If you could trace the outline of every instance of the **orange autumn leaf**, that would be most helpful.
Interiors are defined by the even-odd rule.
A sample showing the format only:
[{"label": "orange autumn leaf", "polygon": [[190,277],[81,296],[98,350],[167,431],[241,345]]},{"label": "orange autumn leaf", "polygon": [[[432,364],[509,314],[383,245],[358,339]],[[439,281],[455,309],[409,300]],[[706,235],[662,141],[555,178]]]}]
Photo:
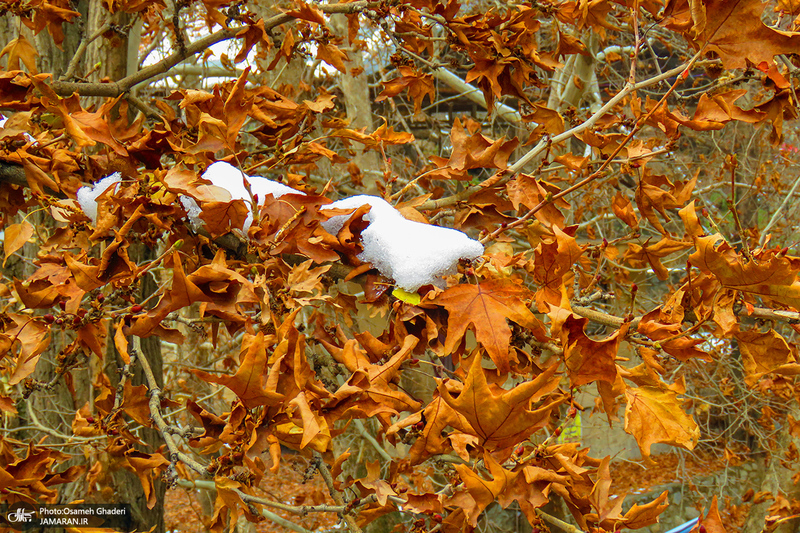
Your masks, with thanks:
[{"label": "orange autumn leaf", "polygon": [[443,306],[449,313],[445,351],[451,354],[460,343],[469,327],[475,332],[476,339],[486,350],[501,372],[507,372],[510,368],[510,345],[511,331],[507,319],[531,330],[535,337],[542,340],[546,337],[544,326],[531,312],[524,302],[532,297],[527,289],[509,280],[497,278],[483,281],[476,284],[464,284],[451,287],[427,302]]},{"label": "orange autumn leaf", "polygon": [[283,395],[278,393],[273,389],[268,389],[269,368],[263,333],[259,331],[258,335],[246,335],[242,341],[241,360],[235,375],[216,375],[204,371],[192,369],[193,374],[210,383],[217,383],[230,389],[240,398],[246,407],[251,408],[264,405],[276,405],[285,399]]},{"label": "orange autumn leaf", "polygon": [[465,488],[475,503],[465,510],[469,523],[473,526],[477,525],[477,520],[481,513],[513,484],[520,473],[508,470],[502,466],[486,452],[483,459],[493,479],[488,480],[474,472],[467,465],[456,465],[456,469],[464,483]]},{"label": "orange autumn leaf", "polygon": [[34,230],[34,226],[24,219],[20,224],[11,224],[5,228],[4,245],[4,258],[3,267],[5,267],[7,261],[12,254],[23,247],[26,242],[33,236]]},{"label": "orange autumn leaf", "polygon": [[512,446],[526,438],[535,430],[547,424],[552,410],[559,402],[555,401],[539,406],[533,405],[558,387],[558,378],[554,375],[558,365],[551,365],[534,379],[520,384],[510,389],[504,389],[488,382],[479,356],[475,356],[463,386],[457,395],[446,386],[446,382],[440,383],[437,389],[445,403],[469,423],[469,427],[457,428],[462,431],[478,436],[482,445],[488,449],[505,448]]},{"label": "orange autumn leaf", "polygon": [[414,101],[414,113],[419,114],[422,110],[423,99],[427,96],[430,102],[434,101],[436,92],[434,87],[432,74],[419,73],[416,69],[408,66],[400,66],[398,69],[399,76],[387,82],[382,82],[385,87],[375,100],[377,102],[396,96],[402,92],[407,90],[408,96]]},{"label": "orange autumn leaf", "polygon": [[623,196],[618,190],[612,202],[612,209],[615,215],[627,225],[633,229],[638,229],[639,225],[638,220],[633,209],[633,207],[629,199]]},{"label": "orange autumn leaf", "polygon": [[710,533],[727,533],[728,531],[723,522],[718,509],[717,496],[714,495],[705,517],[701,516],[696,526],[692,529],[690,533],[699,533],[703,531]]},{"label": "orange autumn leaf", "polygon": [[797,267],[792,259],[778,254],[772,251],[766,251],[761,257],[751,261],[745,259],[723,239],[720,234],[695,238],[696,251],[690,257],[691,264],[704,272],[713,274],[724,287],[747,293],[800,309],[800,282],[797,278]]},{"label": "orange autumn leaf", "polygon": [[620,343],[625,338],[630,323],[623,323],[619,329],[605,339],[597,341],[590,338],[586,335],[585,330],[589,320],[572,314],[560,309],[557,315],[553,319],[555,326],[559,328],[566,365],[572,385],[576,387],[597,381],[604,381],[612,385],[617,378],[616,357]]},{"label": "orange autumn leaf", "polygon": [[649,244],[650,239],[641,245],[634,243],[629,243],[623,259],[634,268],[646,268],[649,266],[660,280],[666,280],[669,275],[667,268],[661,263],[661,259],[688,248],[692,246],[691,242],[684,242],[664,237],[655,244]]},{"label": "orange autumn leaf", "polygon": [[742,365],[745,371],[745,381],[752,386],[763,374],[774,373],[788,375],[795,375],[800,374],[800,366],[797,362],[797,350],[795,345],[789,343],[787,339],[771,328],[769,331],[763,333],[755,330],[741,332],[735,335],[742,358]]},{"label": "orange autumn leaf", "polygon": [[625,431],[635,437],[641,452],[645,458],[649,458],[651,445],[658,443],[664,443],[692,450],[699,440],[700,432],[699,427],[692,417],[684,412],[681,401],[676,392],[668,389],[648,386],[633,388],[628,388],[625,393],[627,401],[625,413]]},{"label": "orange autumn leaf", "polygon": [[793,53],[800,45],[800,34],[772,29],[762,22],[762,13],[766,5],[758,0],[707,0],[702,2],[684,1],[672,2],[667,14],[675,16],[691,11],[693,25],[685,34],[697,47],[707,45],[707,49],[718,54],[725,68],[746,68],[749,64],[758,65],[764,62],[772,65],[774,56],[786,53]]}]

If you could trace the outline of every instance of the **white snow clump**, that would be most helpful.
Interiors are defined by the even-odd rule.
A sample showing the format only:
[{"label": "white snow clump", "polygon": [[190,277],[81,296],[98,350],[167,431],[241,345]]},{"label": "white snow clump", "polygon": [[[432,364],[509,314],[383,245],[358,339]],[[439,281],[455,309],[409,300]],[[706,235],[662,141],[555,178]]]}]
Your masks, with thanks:
[{"label": "white snow clump", "polygon": [[85,186],[80,188],[77,192],[77,200],[85,214],[96,224],[97,220],[97,198],[109,188],[118,184],[121,180],[121,174],[116,172],[95,183],[94,186]]},{"label": "white snow clump", "polygon": [[[445,286],[442,276],[455,273],[459,259],[473,260],[482,255],[484,251],[483,245],[460,231],[408,220],[398,211],[383,199],[374,196],[360,195],[328,204],[321,209],[355,209],[367,203],[372,207],[364,217],[370,224],[361,234],[364,251],[357,256],[359,260],[370,263],[385,276],[395,280],[396,285],[407,291],[414,292],[422,286],[430,284],[441,287]],[[337,234],[350,215],[338,215],[321,224],[329,233]]]},{"label": "white snow clump", "polygon": [[[244,184],[244,179],[248,181],[253,196],[259,206],[263,204],[266,197],[271,194],[276,199],[287,194],[293,194],[306,195],[304,193],[280,183],[258,176],[249,176],[231,164],[223,161],[218,161],[209,166],[203,175],[203,179],[210,181],[213,185],[227,190],[231,196],[231,200],[242,200],[249,204],[251,203],[251,197]],[[193,198],[183,196],[180,201],[187,212],[190,221],[195,228],[202,226],[203,222],[200,216],[202,209]],[[246,234],[252,223],[252,214],[250,213],[244,223],[243,230]]]}]

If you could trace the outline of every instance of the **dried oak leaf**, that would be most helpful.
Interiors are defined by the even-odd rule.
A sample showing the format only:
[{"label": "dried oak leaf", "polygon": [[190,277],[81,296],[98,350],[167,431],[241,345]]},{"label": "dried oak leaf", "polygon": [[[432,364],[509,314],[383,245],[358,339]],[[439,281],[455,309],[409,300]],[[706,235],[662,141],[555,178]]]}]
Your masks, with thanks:
[{"label": "dried oak leaf", "polygon": [[683,410],[681,401],[675,391],[664,388],[645,386],[634,388],[629,388],[625,391],[627,402],[625,414],[625,431],[635,437],[643,457],[649,459],[651,445],[657,443],[664,443],[690,450],[697,444],[700,434],[699,427],[692,417]]},{"label": "dried oak leaf", "polygon": [[500,372],[508,372],[510,368],[510,346],[511,330],[506,319],[510,319],[521,326],[529,329],[536,338],[543,341],[547,338],[544,326],[533,314],[525,303],[531,299],[532,295],[526,288],[509,280],[497,278],[483,281],[476,284],[463,284],[452,287],[439,294],[432,299],[423,301],[423,305],[429,303],[443,306],[449,313],[445,351],[451,354],[460,343],[468,328],[472,327],[477,340],[486,350]]},{"label": "dried oak leaf", "polygon": [[508,390],[488,382],[481,357],[475,356],[463,386],[460,390],[451,390],[446,384],[448,380],[440,383],[437,389],[445,403],[469,423],[469,427],[456,427],[461,431],[475,435],[481,439],[481,443],[487,450],[502,449],[514,446],[548,423],[552,409],[558,404],[559,400],[550,401],[536,408],[534,404],[557,388],[559,379],[554,375],[558,365],[551,365],[533,380],[524,382]]}]

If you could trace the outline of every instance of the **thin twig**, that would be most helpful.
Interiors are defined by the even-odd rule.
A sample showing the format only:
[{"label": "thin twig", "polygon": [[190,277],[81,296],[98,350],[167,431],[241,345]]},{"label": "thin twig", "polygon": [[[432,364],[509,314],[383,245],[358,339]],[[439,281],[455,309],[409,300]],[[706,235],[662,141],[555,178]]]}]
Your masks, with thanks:
[{"label": "thin twig", "polygon": [[[656,84],[665,79],[681,74],[693,62],[691,61],[659,75],[631,86],[627,86],[607,102],[603,107],[582,123],[562,133],[551,138],[541,140],[538,144],[507,169],[508,174],[499,184],[507,182],[526,165],[545,150],[552,143],[560,143],[592,127],[601,118],[613,109],[621,100],[634,91]],[[470,187],[456,194],[436,200],[430,200],[416,207],[420,210],[430,210],[453,205],[465,200],[475,193],[483,189],[482,183]]]},{"label": "thin twig", "polygon": [[[332,498],[337,505],[345,505],[341,492],[335,488],[334,481],[328,466],[319,452],[313,451],[314,457],[317,462],[317,469],[322,477],[327,487]],[[347,526],[351,533],[360,533],[362,532],[351,513],[343,513],[342,516]]]},{"label": "thin twig", "polygon": [[186,454],[179,450],[173,438],[171,428],[166,422],[161,412],[161,391],[146,356],[141,352],[141,340],[136,336],[132,336],[133,349],[136,353],[142,355],[138,359],[141,363],[146,380],[150,398],[149,405],[151,416],[159,432],[162,436],[170,453],[171,468],[173,477],[172,482],[177,481],[177,474],[174,466],[178,461],[182,462],[191,469],[203,476],[208,476],[208,472],[207,468]]},{"label": "thin twig", "polygon": [[89,44],[111,29],[111,24],[107,22],[96,31],[91,37],[82,39],[68,66],[68,68],[64,75],[60,77],[60,80],[66,80],[70,79],[74,76],[78,66]]},{"label": "thin twig", "polygon": [[[186,45],[184,49],[177,51],[155,64],[141,69],[135,73],[115,82],[105,83],[81,83],[61,81],[53,82],[52,87],[55,92],[62,95],[70,95],[74,93],[84,96],[115,97],[125,93],[137,85],[149,80],[153,77],[169,70],[186,59],[203,51],[220,42],[231,39],[248,29],[248,25],[230,28],[226,28]],[[326,14],[341,13],[353,13],[381,5],[381,2],[373,2],[363,0],[349,3],[320,5],[315,7]],[[264,21],[264,29],[268,31],[295,18],[287,12],[274,16]]]}]

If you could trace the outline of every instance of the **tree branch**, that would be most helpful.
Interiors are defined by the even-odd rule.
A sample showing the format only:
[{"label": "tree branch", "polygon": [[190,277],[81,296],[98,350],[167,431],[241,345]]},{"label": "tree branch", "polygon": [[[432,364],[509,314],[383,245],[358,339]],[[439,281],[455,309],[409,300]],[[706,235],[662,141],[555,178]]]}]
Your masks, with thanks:
[{"label": "tree branch", "polygon": [[[691,62],[687,62],[662,74],[633,85],[628,85],[607,102],[603,107],[582,123],[554,137],[542,139],[537,145],[506,170],[507,175],[495,184],[501,185],[509,181],[531,161],[545,150],[549,145],[562,142],[592,127],[597,121],[608,113],[622,100],[631,93],[646,87],[656,84],[665,79],[679,75],[689,66]],[[418,206],[418,210],[432,210],[453,205],[466,200],[475,193],[483,189],[483,184],[478,184],[467,188],[456,194],[436,200],[430,200]]]},{"label": "tree branch", "polygon": [[[199,53],[217,43],[233,38],[247,30],[249,26],[241,26],[232,28],[225,28],[185,46],[157,63],[141,69],[135,73],[115,82],[105,83],[88,83],[57,81],[52,83],[53,90],[58,94],[67,96],[76,93],[82,96],[115,97],[127,92],[137,85],[168,71],[188,58]],[[382,3],[363,0],[344,4],[328,4],[317,6],[325,14],[343,13],[353,13],[378,6]],[[294,16],[287,13],[283,13],[272,17],[264,21],[264,30],[269,31],[280,25],[293,20]]]},{"label": "tree branch", "polygon": [[[205,477],[209,475],[207,468],[179,450],[172,436],[172,428],[166,422],[161,412],[161,391],[149,363],[144,355],[136,358],[141,362],[149,393],[149,409],[153,420],[159,432],[162,436],[170,453],[171,471],[170,482],[177,482],[177,474],[174,464],[180,461],[199,474]],[[142,354],[140,337],[133,336],[133,349],[138,355]]]}]

